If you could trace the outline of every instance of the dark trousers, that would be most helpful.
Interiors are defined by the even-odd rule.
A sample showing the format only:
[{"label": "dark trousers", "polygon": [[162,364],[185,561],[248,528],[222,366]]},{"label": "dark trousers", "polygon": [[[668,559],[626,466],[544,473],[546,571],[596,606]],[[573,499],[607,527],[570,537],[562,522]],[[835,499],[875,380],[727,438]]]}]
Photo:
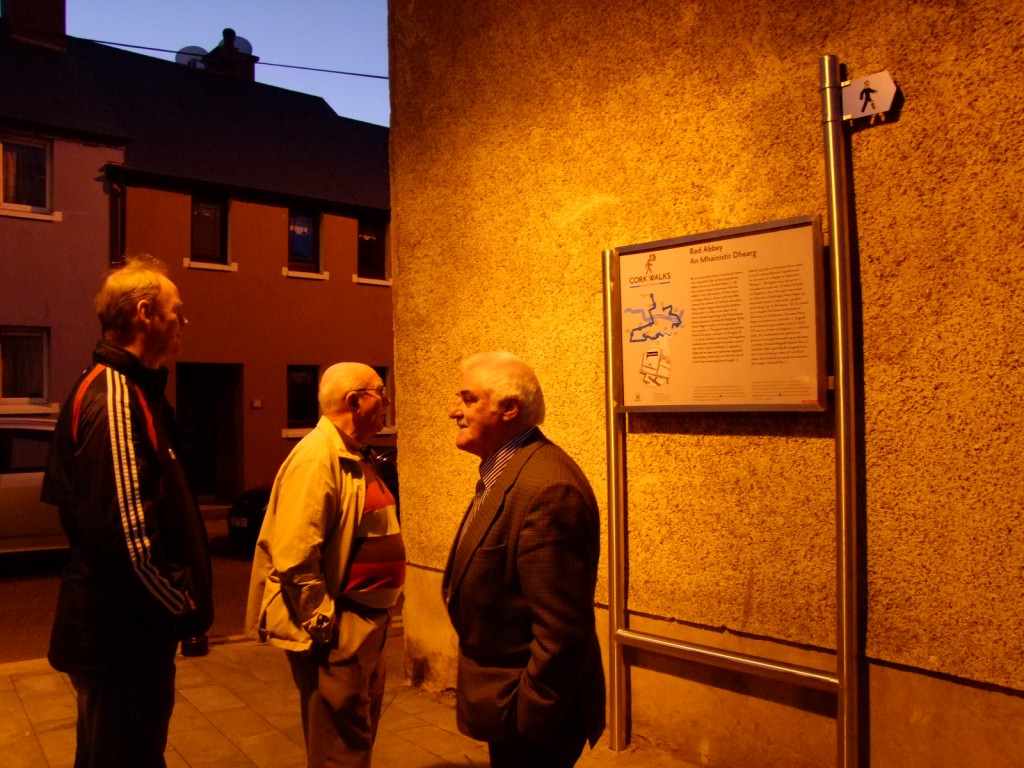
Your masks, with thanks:
[{"label": "dark trousers", "polygon": [[543,742],[535,741],[519,734],[509,739],[499,742],[488,743],[491,768],[570,768],[575,765],[581,755],[587,739],[585,717],[580,697],[576,696],[571,703],[565,723],[551,740]]},{"label": "dark trousers", "polygon": [[74,768],[165,768],[164,753],[175,694],[175,667],[172,653],[166,660],[148,660],[143,663],[131,663],[97,675],[70,675],[77,695],[77,744]]}]

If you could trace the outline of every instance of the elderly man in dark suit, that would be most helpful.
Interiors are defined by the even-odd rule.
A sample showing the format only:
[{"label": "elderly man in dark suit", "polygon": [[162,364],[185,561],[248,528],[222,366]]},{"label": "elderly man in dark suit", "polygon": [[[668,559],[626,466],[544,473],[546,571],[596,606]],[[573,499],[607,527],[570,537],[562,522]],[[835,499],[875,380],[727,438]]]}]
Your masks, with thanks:
[{"label": "elderly man in dark suit", "polygon": [[522,359],[503,351],[474,355],[463,362],[458,395],[449,415],[458,424],[457,447],[481,458],[479,483],[449,556],[443,582],[449,615],[459,639],[457,714],[460,731],[488,743],[492,768],[568,768],[576,763],[586,742],[595,743],[605,726],[604,676],[595,628],[594,596],[599,553],[599,516],[593,491],[577,464],[537,429],[545,414],[543,395],[534,372]]}]

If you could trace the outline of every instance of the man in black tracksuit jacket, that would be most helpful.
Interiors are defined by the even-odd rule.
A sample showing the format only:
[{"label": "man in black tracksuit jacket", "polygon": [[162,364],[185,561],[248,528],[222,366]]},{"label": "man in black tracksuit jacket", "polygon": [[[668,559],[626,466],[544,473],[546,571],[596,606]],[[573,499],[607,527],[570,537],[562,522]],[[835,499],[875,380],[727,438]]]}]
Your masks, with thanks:
[{"label": "man in black tracksuit jacket", "polygon": [[95,301],[104,335],[93,354],[93,364],[78,380],[61,411],[43,483],[42,499],[57,506],[72,552],[61,583],[49,653],[51,665],[70,675],[78,696],[76,768],[163,768],[168,725],[174,701],[174,658],[179,638],[201,636],[212,623],[211,571],[204,525],[175,452],[173,411],[163,395],[168,373],[164,365],[179,354],[181,329],[187,324],[176,286],[166,277],[166,267],[153,259],[131,259],[108,275]]}]

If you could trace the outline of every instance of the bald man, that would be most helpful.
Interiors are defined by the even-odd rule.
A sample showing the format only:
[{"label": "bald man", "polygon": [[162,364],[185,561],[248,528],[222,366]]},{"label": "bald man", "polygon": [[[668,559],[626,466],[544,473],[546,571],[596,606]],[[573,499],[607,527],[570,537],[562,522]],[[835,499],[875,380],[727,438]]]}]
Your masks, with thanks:
[{"label": "bald man", "polygon": [[340,363],[327,368],[320,382],[319,399],[322,416],[314,429],[298,443],[278,471],[256,547],[246,621],[247,630],[261,641],[285,649],[299,695],[309,766],[369,766],[379,719],[385,683],[384,645],[391,613],[404,584],[406,559],[393,496],[377,473],[367,443],[382,427],[389,398],[378,374],[362,363]]}]

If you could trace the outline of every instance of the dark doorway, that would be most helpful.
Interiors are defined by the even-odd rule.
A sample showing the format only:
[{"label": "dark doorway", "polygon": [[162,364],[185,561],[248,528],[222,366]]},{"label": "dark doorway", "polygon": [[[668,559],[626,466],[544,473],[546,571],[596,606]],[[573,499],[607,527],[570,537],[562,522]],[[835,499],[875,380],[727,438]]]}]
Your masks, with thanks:
[{"label": "dark doorway", "polygon": [[181,459],[193,491],[202,503],[229,504],[241,490],[242,460],[242,364],[178,363],[176,367],[177,412],[180,440]]}]

